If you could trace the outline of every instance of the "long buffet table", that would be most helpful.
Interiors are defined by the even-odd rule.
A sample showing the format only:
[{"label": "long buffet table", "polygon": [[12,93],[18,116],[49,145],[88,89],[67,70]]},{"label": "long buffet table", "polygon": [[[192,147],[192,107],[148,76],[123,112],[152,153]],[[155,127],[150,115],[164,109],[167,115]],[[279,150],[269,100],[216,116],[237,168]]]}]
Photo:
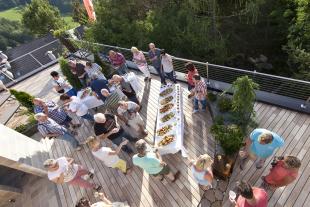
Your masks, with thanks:
[{"label": "long buffet table", "polygon": [[178,84],[168,84],[170,85],[165,85],[160,88],[160,95],[158,104],[159,108],[158,109],[156,129],[155,138],[155,145],[161,155],[168,154],[174,154],[181,151],[183,157],[187,157],[187,153],[185,149],[183,144],[184,128],[183,101],[183,91],[182,87]]}]

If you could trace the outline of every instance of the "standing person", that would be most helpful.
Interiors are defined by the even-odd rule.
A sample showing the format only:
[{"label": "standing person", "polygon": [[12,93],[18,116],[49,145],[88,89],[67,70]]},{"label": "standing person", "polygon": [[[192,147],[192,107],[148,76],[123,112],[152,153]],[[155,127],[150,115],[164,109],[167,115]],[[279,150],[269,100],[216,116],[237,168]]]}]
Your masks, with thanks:
[{"label": "standing person", "polygon": [[147,80],[151,81],[151,76],[147,63],[146,59],[142,51],[139,51],[138,48],[132,46],[131,51],[133,54],[133,62],[137,65],[139,69],[144,75],[145,76],[144,81],[148,81]]},{"label": "standing person", "polygon": [[253,187],[249,184],[246,182],[242,181],[237,183],[237,192],[239,195],[237,201],[233,200],[231,200],[235,205],[235,207],[267,207],[268,205],[268,196],[265,190],[260,188],[254,187]]},{"label": "standing person", "polygon": [[[109,140],[111,146],[111,142],[119,146],[124,140],[124,139],[128,139],[130,141],[135,141],[136,139],[132,137],[132,136],[126,133],[121,126],[117,123],[115,115],[98,113],[94,115],[95,120],[94,129],[95,135],[100,139],[105,140]],[[123,150],[129,154],[133,152],[128,146],[129,145],[125,145],[124,147],[123,145]]]},{"label": "standing person", "polygon": [[119,106],[117,110],[119,116],[117,117],[121,120],[126,124],[127,124],[133,129],[140,135],[144,137],[147,136],[148,132],[145,128],[143,119],[142,118],[139,113],[140,107],[139,105],[131,101],[121,101],[117,104],[119,104]]},{"label": "standing person", "polygon": [[[101,201],[91,204],[91,202],[86,198],[81,198],[75,206],[76,207],[130,207],[127,202],[112,202],[104,195],[105,194],[101,192],[99,193],[98,194],[99,198]],[[95,195],[96,197],[96,194]]]},{"label": "standing person", "polygon": [[109,89],[103,89],[101,90],[101,94],[105,97],[105,101],[103,107],[103,111],[106,112],[107,112],[113,115],[118,115],[117,108],[118,110],[118,105],[119,101],[124,101],[128,99],[126,95],[119,89],[118,88],[111,93],[107,90]]},{"label": "standing person", "polygon": [[263,186],[267,187],[276,188],[286,186],[294,181],[295,181],[298,176],[298,172],[301,165],[301,161],[296,157],[292,156],[288,156],[284,157],[276,157],[272,163],[272,167],[268,175],[262,177],[263,181],[264,181]]},{"label": "standing person", "polygon": [[49,159],[44,162],[44,166],[47,170],[49,180],[57,184],[61,184],[68,183],[69,185],[73,185],[81,187],[81,188],[92,189],[96,191],[99,191],[103,188],[99,185],[97,185],[89,182],[81,177],[87,175],[87,177],[92,178],[93,178],[94,174],[90,171],[86,169],[82,166],[75,163],[73,158],[61,157],[57,159]]},{"label": "standing person", "polygon": [[4,68],[6,68],[6,70],[10,70],[11,68],[11,66],[9,62],[8,61],[8,56],[1,51],[0,52],[0,66],[4,65]]},{"label": "standing person", "polygon": [[196,182],[201,186],[203,190],[208,190],[212,185],[213,178],[212,167],[213,161],[209,155],[205,154],[199,156],[198,159],[191,161],[190,165],[193,176]]},{"label": "standing person", "polygon": [[258,128],[258,129],[253,130],[249,138],[246,139],[246,144],[243,150],[242,149],[239,153],[242,159],[240,166],[240,169],[243,169],[243,166],[247,158],[249,157],[254,160],[256,159],[256,168],[258,169],[262,168],[264,164],[266,159],[272,155],[276,149],[284,145],[284,140],[280,136],[275,133],[265,129]]},{"label": "standing person", "polygon": [[66,94],[71,97],[72,96],[76,96],[77,94],[76,88],[75,90],[66,80],[59,76],[59,73],[57,71],[53,71],[49,74],[52,76],[53,80],[53,87],[56,91],[57,92],[61,94],[65,93]]},{"label": "standing person", "polygon": [[115,75],[113,75],[112,79],[115,84],[119,84],[120,86],[121,91],[127,96],[129,100],[138,104],[139,106],[140,104],[140,103],[137,97],[136,93],[129,82],[126,82],[123,76]]},{"label": "standing person", "polygon": [[8,90],[2,81],[1,79],[0,81],[0,91],[5,90],[3,91],[8,91]]},{"label": "standing person", "polygon": [[41,134],[44,137],[53,138],[53,137],[62,139],[63,140],[69,142],[74,149],[78,151],[81,150],[80,144],[74,136],[68,132],[68,130],[62,126],[58,124],[53,120],[49,118],[48,117],[48,116],[43,113],[38,113],[34,115],[34,117],[38,122],[38,130]]},{"label": "standing person", "polygon": [[178,178],[181,172],[177,171],[174,175],[171,171],[170,168],[162,159],[158,152],[154,153],[155,152],[147,152],[147,146],[146,142],[142,139],[138,140],[135,145],[138,153],[132,157],[133,164],[141,168],[151,175],[158,178],[162,181],[165,175],[171,182],[175,182]]},{"label": "standing person", "polygon": [[112,50],[110,50],[109,53],[109,59],[112,65],[116,71],[119,75],[125,75],[128,71],[127,65],[126,64],[126,60],[122,53],[118,53]]},{"label": "standing person", "polygon": [[151,61],[153,66],[156,70],[159,76],[160,76],[161,82],[162,84],[166,85],[165,77],[164,76],[163,72],[161,68],[161,60],[160,56],[161,54],[160,49],[156,48],[154,43],[150,43],[149,45],[149,49],[150,49],[148,53],[149,58]]},{"label": "standing person", "polygon": [[176,79],[175,72],[173,67],[173,63],[172,56],[170,56],[170,55],[166,53],[164,49],[162,49],[161,52],[161,64],[163,71],[168,78],[174,83],[176,83]]},{"label": "standing person", "polygon": [[207,88],[205,83],[204,80],[202,80],[201,76],[197,75],[194,76],[194,82],[195,86],[193,89],[192,88],[191,95],[194,95],[194,109],[193,113],[197,113],[199,110],[199,102],[201,103],[202,107],[202,111],[206,111],[207,103],[207,97],[206,99],[207,93]]},{"label": "standing person", "polygon": [[74,124],[71,117],[61,108],[54,102],[52,101],[45,101],[39,98],[34,98],[33,100],[34,108],[34,112],[35,114],[39,113],[43,113],[47,115],[48,117],[52,119],[57,123],[61,125],[66,126],[68,129],[71,125],[73,129],[82,126],[79,124]]},{"label": "standing person", "polygon": [[104,102],[106,98],[107,97],[105,97],[101,94],[101,90],[104,89],[105,89],[109,90],[108,85],[109,84],[108,80],[99,78],[98,74],[97,73],[93,73],[91,76],[91,79],[90,86],[93,92],[95,92],[96,96]]},{"label": "standing person", "polygon": [[190,91],[195,87],[194,78],[193,80],[194,75],[199,75],[198,71],[194,65],[193,63],[189,62],[185,64],[186,70],[188,71],[185,77],[186,81],[187,79],[188,85],[188,90]]},{"label": "standing person", "polygon": [[79,79],[81,83],[84,88],[87,87],[87,82],[88,76],[86,71],[85,70],[85,65],[81,63],[77,62],[75,61],[77,60],[69,60],[69,63],[68,61],[72,74],[73,74]]},{"label": "standing person", "polygon": [[113,149],[109,147],[105,147],[101,146],[101,144],[100,140],[95,138],[96,137],[89,137],[86,142],[91,150],[91,151],[95,158],[96,158],[102,161],[108,167],[117,169],[121,170],[122,173],[126,174],[129,169],[125,160],[119,158],[118,154],[120,153],[122,147],[126,145],[128,142],[128,140],[124,140],[114,151]]},{"label": "standing person", "polygon": [[64,102],[64,106],[65,105],[69,107],[67,109],[73,113],[74,113],[78,116],[82,118],[90,121],[94,121],[94,117],[93,115],[89,113],[88,108],[83,102],[81,99],[75,96],[69,97],[68,95],[64,94],[60,96],[60,100]]},{"label": "standing person", "polygon": [[102,72],[102,68],[97,63],[93,63],[89,61],[86,62],[85,71],[86,71],[89,78],[91,78],[93,74],[96,74],[98,77],[98,79],[105,79],[106,81],[106,78]]}]

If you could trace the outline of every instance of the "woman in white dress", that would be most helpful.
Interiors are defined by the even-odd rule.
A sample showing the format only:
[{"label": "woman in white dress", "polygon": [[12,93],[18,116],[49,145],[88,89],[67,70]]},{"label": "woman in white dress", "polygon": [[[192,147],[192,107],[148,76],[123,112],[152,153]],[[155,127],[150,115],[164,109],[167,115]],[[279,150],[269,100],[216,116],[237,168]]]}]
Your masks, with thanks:
[{"label": "woman in white dress", "polygon": [[139,51],[136,47],[132,47],[131,50],[131,51],[133,54],[133,61],[138,67],[140,71],[144,74],[145,78],[144,80],[146,81],[149,80],[150,82],[151,78],[150,72],[149,70],[146,59],[142,51]]},{"label": "woman in white dress", "polygon": [[211,187],[212,187],[213,176],[212,169],[213,160],[212,159],[209,155],[205,154],[204,155],[200,155],[196,160],[192,160],[190,164],[192,173],[195,181],[200,185],[203,190],[207,190]]}]

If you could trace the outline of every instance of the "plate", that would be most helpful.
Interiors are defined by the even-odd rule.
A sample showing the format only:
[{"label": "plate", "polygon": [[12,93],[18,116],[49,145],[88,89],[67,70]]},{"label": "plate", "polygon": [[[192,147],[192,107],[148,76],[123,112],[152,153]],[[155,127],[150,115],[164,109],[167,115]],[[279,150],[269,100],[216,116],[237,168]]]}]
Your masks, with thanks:
[{"label": "plate", "polygon": [[163,117],[159,120],[164,123],[165,122],[166,122],[175,117],[175,113],[171,112],[163,116]]},{"label": "plate", "polygon": [[165,98],[160,101],[161,106],[162,105],[165,105],[172,101],[173,100],[173,96],[169,96]]},{"label": "plate", "polygon": [[161,128],[162,129],[157,130],[157,134],[158,136],[162,136],[169,132],[173,127],[170,123],[169,125],[166,125]]},{"label": "plate", "polygon": [[175,140],[175,136],[173,135],[168,135],[164,137],[158,144],[158,146],[166,146],[171,143]]},{"label": "plate", "polygon": [[169,103],[165,105],[160,109],[160,114],[163,114],[167,112],[175,106],[173,105],[175,104]]},{"label": "plate", "polygon": [[173,92],[173,88],[168,88],[166,89],[159,94],[161,97],[167,96],[169,94]]}]

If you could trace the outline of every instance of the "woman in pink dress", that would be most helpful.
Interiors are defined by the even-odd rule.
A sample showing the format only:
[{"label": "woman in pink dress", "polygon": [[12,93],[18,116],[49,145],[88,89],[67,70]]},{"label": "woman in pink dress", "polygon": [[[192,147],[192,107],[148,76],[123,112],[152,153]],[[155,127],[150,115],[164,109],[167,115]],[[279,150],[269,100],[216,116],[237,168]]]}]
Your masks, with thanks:
[{"label": "woman in pink dress", "polygon": [[142,51],[139,51],[136,47],[132,47],[131,50],[133,54],[133,62],[138,66],[139,70],[143,73],[145,77],[144,81],[151,80],[151,78],[150,71],[149,71],[146,59]]}]

